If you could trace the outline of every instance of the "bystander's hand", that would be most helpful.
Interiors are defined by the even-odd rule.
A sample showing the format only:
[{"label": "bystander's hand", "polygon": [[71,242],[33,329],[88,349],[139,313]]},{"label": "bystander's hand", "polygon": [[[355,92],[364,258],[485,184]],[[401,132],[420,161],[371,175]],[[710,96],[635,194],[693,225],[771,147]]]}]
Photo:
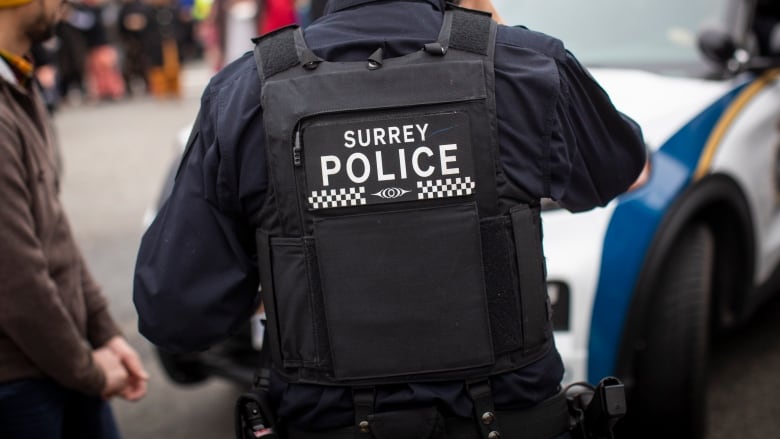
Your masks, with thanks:
[{"label": "bystander's hand", "polygon": [[500,24],[504,24],[504,23],[494,5],[493,4],[492,0],[461,0],[459,3],[460,6],[466,8],[483,11],[491,13],[493,18],[496,22]]},{"label": "bystander's hand", "polygon": [[94,350],[92,353],[93,359],[98,366],[103,371],[105,378],[104,390],[100,393],[103,398],[108,399],[114,396],[120,392],[127,386],[128,380],[128,372],[122,364],[118,356],[108,348],[105,347]]},{"label": "bystander's hand", "polygon": [[149,376],[142,363],[138,354],[126,341],[122,336],[115,336],[106,343],[105,347],[107,348],[117,356],[124,367],[128,375],[126,386],[119,392],[120,396],[130,401],[136,401],[142,398],[146,393]]}]

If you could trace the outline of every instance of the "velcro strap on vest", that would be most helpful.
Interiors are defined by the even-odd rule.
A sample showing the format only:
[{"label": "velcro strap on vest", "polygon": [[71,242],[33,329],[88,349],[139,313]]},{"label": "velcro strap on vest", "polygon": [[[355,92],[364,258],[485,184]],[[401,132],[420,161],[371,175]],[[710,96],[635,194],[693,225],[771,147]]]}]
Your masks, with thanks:
[{"label": "velcro strap on vest", "polygon": [[[254,55],[259,77],[261,81],[300,64],[315,64],[321,60],[309,50],[304,48],[304,52],[300,54],[295,39],[303,39],[300,27],[296,25],[289,25],[252,40],[255,44]],[[446,46],[482,55],[488,55],[492,49],[491,38],[491,27],[494,23],[490,15],[482,12],[450,6],[452,10],[448,11],[452,16],[450,25],[445,26],[440,39],[446,50]]]},{"label": "velcro strap on vest", "polygon": [[452,6],[454,12],[450,37],[449,46],[453,48],[463,50],[482,55],[488,55],[490,48],[490,29],[493,22],[490,15],[482,12],[459,8]]},{"label": "velcro strap on vest", "polygon": [[300,31],[298,25],[291,25],[279,29],[253,40],[255,44],[254,55],[259,77],[263,81],[267,78],[293,67],[299,63],[299,57],[296,49],[295,38],[295,33]]}]

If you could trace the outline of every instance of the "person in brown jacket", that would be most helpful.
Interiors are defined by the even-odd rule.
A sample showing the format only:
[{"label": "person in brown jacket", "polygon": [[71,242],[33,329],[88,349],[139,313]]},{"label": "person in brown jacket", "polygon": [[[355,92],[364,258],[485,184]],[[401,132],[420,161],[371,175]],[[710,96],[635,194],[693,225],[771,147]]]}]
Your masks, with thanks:
[{"label": "person in brown jacket", "polygon": [[115,438],[119,436],[107,399],[117,395],[136,401],[146,394],[147,374],[135,350],[126,342],[109,313],[106,300],[90,274],[74,239],[58,196],[59,182],[53,139],[46,110],[33,78],[33,67],[26,56],[33,45],[50,37],[64,5],[63,0],[0,0],[0,438],[8,439],[36,437],[57,438]]}]

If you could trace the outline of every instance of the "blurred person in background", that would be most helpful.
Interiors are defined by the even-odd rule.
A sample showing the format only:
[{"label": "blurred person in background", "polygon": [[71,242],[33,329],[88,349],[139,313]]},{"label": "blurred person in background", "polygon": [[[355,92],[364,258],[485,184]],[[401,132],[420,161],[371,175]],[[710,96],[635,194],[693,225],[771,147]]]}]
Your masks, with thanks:
[{"label": "blurred person in background", "polygon": [[151,8],[141,0],[124,0],[120,6],[117,18],[117,30],[123,54],[122,67],[122,72],[125,83],[126,92],[131,97],[134,93],[134,84],[139,81],[143,86],[144,92],[149,91],[147,74],[149,67],[149,58],[145,49],[145,40],[151,37],[149,30],[149,21],[151,13]]},{"label": "blurred person in background", "polygon": [[258,29],[260,35],[268,33],[285,26],[296,23],[296,0],[263,0],[261,3],[261,9],[258,18]]},{"label": "blurred person in background", "polygon": [[[207,17],[200,26],[200,37],[205,47],[206,55],[212,66],[214,71],[218,71],[223,67],[253,48],[252,38],[272,31],[287,25],[300,23],[304,25],[316,18],[314,12],[322,13],[321,8],[308,10],[311,3],[307,0],[302,1],[290,0],[214,0]],[[300,16],[301,12],[305,13],[306,17]]]},{"label": "blurred person in background", "polygon": [[106,26],[103,19],[104,0],[82,0],[80,6],[83,12],[91,17],[87,22],[91,25],[84,29],[87,44],[86,75],[88,95],[92,101],[105,100],[118,100],[124,97],[125,91],[125,84],[121,74],[119,63],[119,56],[116,48],[110,40]]},{"label": "blurred person in background", "polygon": [[80,98],[86,99],[87,94],[85,78],[85,71],[87,47],[83,31],[72,24],[68,20],[74,13],[73,8],[69,8],[65,13],[65,19],[58,23],[56,30],[56,37],[59,42],[56,54],[57,74],[57,88],[60,101],[64,104],[70,103],[70,94],[75,89]]},{"label": "blurred person in background", "polygon": [[56,37],[52,37],[44,42],[34,45],[31,50],[32,60],[35,67],[35,74],[36,82],[40,87],[44,101],[49,112],[53,114],[59,106],[59,96],[57,90],[57,78],[58,74],[57,59],[57,52],[59,48],[59,41]]},{"label": "blurred person in background", "polygon": [[[59,33],[64,36],[63,44],[71,45],[60,58],[67,63],[75,63],[68,67],[73,70],[69,76],[67,70],[63,78],[66,82],[62,90],[66,97],[72,83],[74,83],[83,91],[87,91],[84,97],[89,101],[110,100],[117,100],[122,98],[125,92],[124,83],[119,68],[119,60],[117,50],[109,40],[108,33],[102,18],[102,0],[82,0],[77,3],[72,3],[65,16]],[[67,60],[72,50],[78,57],[74,60]]]},{"label": "blurred person in background", "polygon": [[178,40],[180,57],[181,61],[185,63],[191,60],[196,60],[202,58],[202,47],[196,35],[195,29],[199,20],[199,11],[196,11],[196,5],[195,0],[180,0],[177,2],[178,10]]},{"label": "blurred person in background", "polygon": [[174,0],[146,0],[150,8],[150,19],[148,25],[148,36],[146,40],[145,49],[149,60],[148,79],[149,89],[152,95],[159,98],[177,98],[181,96],[181,86],[180,82],[181,68],[178,40],[179,14]]},{"label": "blurred person in background", "polygon": [[126,341],[109,312],[107,302],[88,270],[70,228],[59,198],[60,182],[49,117],[37,85],[30,53],[33,45],[44,42],[52,36],[64,4],[61,0],[0,0],[0,198],[3,204],[0,214],[0,367],[0,437],[4,439],[25,439],[35,437],[51,439],[78,438],[112,439],[120,437],[107,399],[118,396],[135,402],[145,395],[148,376],[136,352]]}]

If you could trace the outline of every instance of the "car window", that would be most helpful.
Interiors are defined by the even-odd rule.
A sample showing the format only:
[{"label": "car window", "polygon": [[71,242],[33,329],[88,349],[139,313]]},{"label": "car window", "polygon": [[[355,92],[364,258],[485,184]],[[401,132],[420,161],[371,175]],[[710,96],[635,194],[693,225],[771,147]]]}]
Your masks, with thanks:
[{"label": "car window", "polygon": [[704,26],[715,26],[726,21],[729,0],[495,0],[496,5],[506,23],[512,25],[520,25],[552,35],[564,41],[567,47],[585,64],[591,66],[640,67],[675,70],[704,65],[697,48],[697,34]]}]

